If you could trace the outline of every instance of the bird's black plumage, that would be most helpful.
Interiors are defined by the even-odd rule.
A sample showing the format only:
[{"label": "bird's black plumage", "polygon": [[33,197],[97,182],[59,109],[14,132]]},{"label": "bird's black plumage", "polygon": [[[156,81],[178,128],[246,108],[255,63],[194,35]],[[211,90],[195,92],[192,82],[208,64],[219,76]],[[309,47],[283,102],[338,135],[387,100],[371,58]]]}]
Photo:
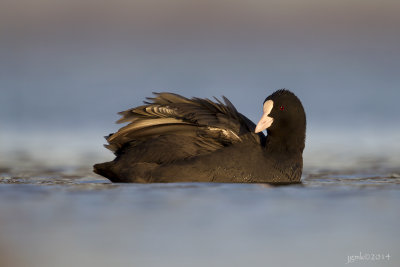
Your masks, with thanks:
[{"label": "bird's black plumage", "polygon": [[299,99],[290,91],[281,88],[263,101],[273,102],[273,108],[267,112],[274,120],[267,130],[266,138],[263,133],[255,133],[256,125],[238,111],[227,98],[223,97],[224,103],[215,98],[215,102],[208,99],[193,98],[189,99],[172,93],[156,93],[154,98],[149,98],[145,105],[121,112],[122,118],[118,121],[130,123],[106,138],[109,144],[105,146],[113,151],[116,157],[113,161],[94,165],[94,172],[104,176],[114,182],[232,182],[265,183],[291,183],[300,181],[303,163],[302,157],[305,141],[306,119],[303,107]]}]

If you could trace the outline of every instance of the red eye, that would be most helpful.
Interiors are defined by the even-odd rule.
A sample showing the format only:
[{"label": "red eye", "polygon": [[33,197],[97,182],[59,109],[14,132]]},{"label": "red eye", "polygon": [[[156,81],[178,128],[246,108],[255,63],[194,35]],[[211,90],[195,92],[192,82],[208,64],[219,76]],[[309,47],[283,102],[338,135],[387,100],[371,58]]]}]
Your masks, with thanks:
[{"label": "red eye", "polygon": [[280,107],[281,112],[282,111],[286,108],[282,105]]}]

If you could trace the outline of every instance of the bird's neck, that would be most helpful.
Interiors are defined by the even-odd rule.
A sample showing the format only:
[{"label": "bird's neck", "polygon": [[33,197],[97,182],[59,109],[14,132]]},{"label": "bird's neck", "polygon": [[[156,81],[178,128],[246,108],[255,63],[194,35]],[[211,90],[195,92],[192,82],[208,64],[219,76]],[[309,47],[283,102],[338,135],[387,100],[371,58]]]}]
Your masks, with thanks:
[{"label": "bird's neck", "polygon": [[304,149],[305,143],[305,134],[301,135],[287,134],[289,135],[274,135],[273,133],[269,132],[266,138],[266,143],[265,148],[267,152],[283,154],[299,154],[301,155]]}]

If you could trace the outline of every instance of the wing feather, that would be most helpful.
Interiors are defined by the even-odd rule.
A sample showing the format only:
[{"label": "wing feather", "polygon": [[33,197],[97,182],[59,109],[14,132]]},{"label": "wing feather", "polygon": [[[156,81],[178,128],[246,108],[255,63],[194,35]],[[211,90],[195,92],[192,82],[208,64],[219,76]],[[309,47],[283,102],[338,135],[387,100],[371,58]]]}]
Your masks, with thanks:
[{"label": "wing feather", "polygon": [[[123,111],[119,113],[122,117],[117,123],[128,123],[128,124],[106,138],[109,144],[105,146],[116,153],[124,144],[138,140],[142,140],[168,134],[191,136],[193,137],[197,145],[203,148],[207,151],[213,151],[221,148],[227,145],[243,141],[243,134],[247,134],[254,131],[255,125],[244,116],[240,114],[229,100],[223,96],[224,103],[215,97],[215,102],[208,99],[195,98],[189,99],[179,95],[171,93],[154,93],[155,97],[147,98],[144,105]],[[251,134],[256,142],[260,142],[261,135]]]}]

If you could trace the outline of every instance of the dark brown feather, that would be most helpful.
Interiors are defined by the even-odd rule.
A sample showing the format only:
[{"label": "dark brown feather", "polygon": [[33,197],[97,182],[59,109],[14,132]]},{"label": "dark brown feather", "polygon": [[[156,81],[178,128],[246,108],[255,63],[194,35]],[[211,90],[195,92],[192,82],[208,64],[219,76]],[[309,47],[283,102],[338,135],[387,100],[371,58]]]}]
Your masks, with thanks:
[{"label": "dark brown feather", "polygon": [[[225,97],[223,97],[224,103],[215,98],[217,103],[207,99],[194,98],[189,99],[179,95],[170,93],[155,93],[155,97],[149,98],[145,105],[140,106],[118,113],[123,116],[117,123],[130,123],[120,129],[115,133],[110,135],[106,138],[108,142],[107,148],[111,150],[117,155],[121,153],[123,147],[127,144],[134,148],[135,142],[139,140],[141,145],[144,141],[167,135],[182,136],[193,138],[193,142],[198,147],[198,151],[192,149],[191,153],[205,153],[214,151],[231,144],[242,142],[243,138],[249,138],[245,134],[252,136],[256,142],[260,143],[261,135],[253,134],[255,126],[252,122],[238,112],[231,102]],[[173,154],[170,160],[174,160]],[[152,144],[157,144],[153,140]],[[169,143],[172,147],[174,143]]]}]

